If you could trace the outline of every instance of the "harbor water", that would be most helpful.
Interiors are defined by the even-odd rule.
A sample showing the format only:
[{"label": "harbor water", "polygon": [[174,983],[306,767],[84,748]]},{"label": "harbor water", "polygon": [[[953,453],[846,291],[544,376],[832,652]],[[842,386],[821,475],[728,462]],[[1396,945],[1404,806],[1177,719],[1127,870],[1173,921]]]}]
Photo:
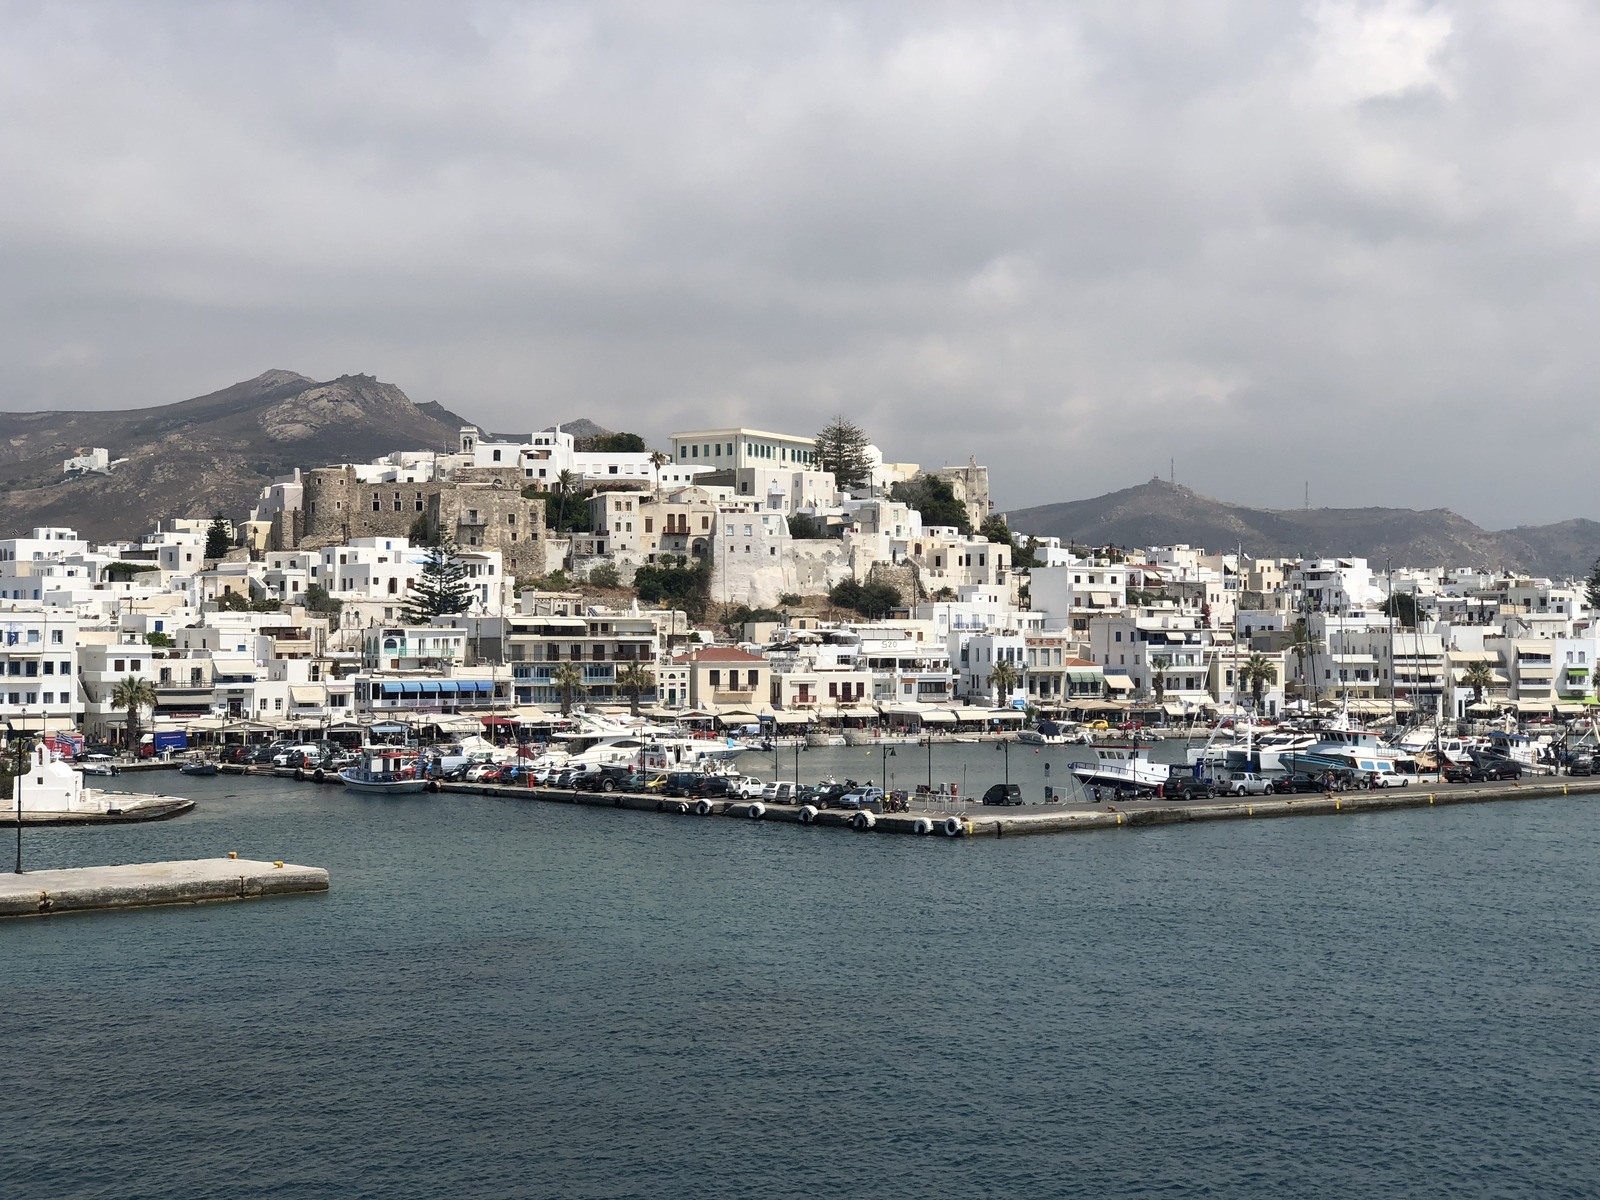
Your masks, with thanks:
[{"label": "harbor water", "polygon": [[[455,795],[374,799],[278,779],[184,778],[197,810],[167,824],[28,831],[27,858],[37,868],[224,855],[326,866],[333,890],[318,896],[0,923],[7,1101],[0,1137],[0,1195],[48,1197],[850,1197],[1225,1196],[1591,1197],[1600,1191],[1600,954],[1600,800],[1571,799],[1027,839],[927,839]],[[996,750],[968,747],[969,775],[998,781]],[[173,790],[177,775],[123,778],[133,788]],[[913,772],[919,748],[895,747]]]}]

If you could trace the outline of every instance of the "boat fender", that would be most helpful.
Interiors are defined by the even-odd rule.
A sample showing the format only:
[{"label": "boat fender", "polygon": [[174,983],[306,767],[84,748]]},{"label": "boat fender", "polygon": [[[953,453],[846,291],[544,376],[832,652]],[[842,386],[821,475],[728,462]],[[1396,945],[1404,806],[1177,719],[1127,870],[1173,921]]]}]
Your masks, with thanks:
[{"label": "boat fender", "polygon": [[297,767],[294,771],[294,777],[296,781],[304,781],[305,775],[302,768]]},{"label": "boat fender", "polygon": [[853,828],[859,831],[872,829],[877,821],[873,813],[866,811],[858,811],[853,817],[851,823]]},{"label": "boat fender", "polygon": [[747,812],[747,816],[753,820],[759,820],[763,818],[765,811],[765,806],[759,802],[755,802],[749,805]]},{"label": "boat fender", "polygon": [[818,814],[818,809],[814,806],[808,804],[801,807],[798,813],[798,818],[801,824],[812,824],[815,820]]},{"label": "boat fender", "polygon": [[675,811],[680,815],[686,815],[689,811],[689,806],[683,802],[678,802],[675,807]]},{"label": "boat fender", "polygon": [[933,822],[925,817],[917,819],[914,823],[913,830],[918,835],[927,835],[932,833],[933,829]]},{"label": "boat fender", "polygon": [[697,815],[706,816],[712,814],[712,805],[708,800],[702,799],[697,802],[694,810]]},{"label": "boat fender", "polygon": [[325,771],[321,768],[317,768],[314,773],[314,778],[317,783],[322,783],[325,779]]},{"label": "boat fender", "polygon": [[962,824],[958,817],[952,816],[946,818],[942,823],[942,828],[946,837],[956,837],[960,835],[962,831]]},{"label": "boat fender", "polygon": [[621,808],[623,805],[622,797],[618,795],[613,799],[614,807]]},{"label": "boat fender", "polygon": [[442,789],[438,781],[429,781],[427,787],[430,792],[437,793]]},{"label": "boat fender", "polygon": [[665,801],[661,800],[658,800],[654,810],[658,813],[663,813],[665,810]]}]

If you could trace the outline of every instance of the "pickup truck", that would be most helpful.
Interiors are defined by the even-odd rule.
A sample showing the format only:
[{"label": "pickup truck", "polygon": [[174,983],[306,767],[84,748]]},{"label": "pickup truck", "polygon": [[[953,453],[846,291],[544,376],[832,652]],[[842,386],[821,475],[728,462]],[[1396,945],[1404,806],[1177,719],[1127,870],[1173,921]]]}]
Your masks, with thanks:
[{"label": "pickup truck", "polygon": [[1251,772],[1231,772],[1218,781],[1218,789],[1225,794],[1233,796],[1260,795],[1273,795],[1275,790],[1271,782],[1264,778]]}]

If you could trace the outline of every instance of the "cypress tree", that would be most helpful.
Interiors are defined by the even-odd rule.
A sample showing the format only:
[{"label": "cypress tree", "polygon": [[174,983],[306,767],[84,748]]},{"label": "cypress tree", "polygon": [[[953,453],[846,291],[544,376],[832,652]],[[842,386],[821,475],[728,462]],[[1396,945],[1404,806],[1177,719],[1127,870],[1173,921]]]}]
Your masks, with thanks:
[{"label": "cypress tree", "polygon": [[403,610],[404,619],[411,624],[425,624],[435,616],[465,612],[471,601],[471,587],[466,581],[466,568],[457,555],[457,547],[451,543],[445,542],[429,548],[421,568],[421,576],[411,588]]}]

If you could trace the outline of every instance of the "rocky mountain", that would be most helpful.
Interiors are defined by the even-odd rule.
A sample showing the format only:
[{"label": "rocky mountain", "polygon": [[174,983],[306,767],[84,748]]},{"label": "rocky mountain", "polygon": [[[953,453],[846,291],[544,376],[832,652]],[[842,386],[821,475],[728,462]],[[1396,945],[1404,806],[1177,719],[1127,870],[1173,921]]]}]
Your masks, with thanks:
[{"label": "rocky mountain", "polygon": [[[208,395],[159,407],[121,411],[0,413],[0,536],[17,536],[39,525],[72,526],[91,539],[136,536],[149,530],[158,518],[224,515],[243,518],[266,482],[291,470],[346,461],[367,461],[398,449],[451,449],[464,420],[436,404],[415,405],[399,388],[361,374],[320,382],[292,372],[274,370]],[[127,459],[108,474],[63,474],[63,461],[93,447],[107,447],[112,459]]]},{"label": "rocky mountain", "polygon": [[1380,566],[1386,560],[1409,566],[1447,564],[1523,571],[1556,578],[1584,576],[1600,553],[1600,523],[1586,519],[1489,532],[1448,509],[1420,510],[1383,508],[1265,510],[1232,504],[1200,495],[1188,488],[1153,478],[1149,483],[1089,499],[1039,506],[1007,513],[1012,530],[1085,544],[1139,546],[1183,543],[1220,551],[1239,547],[1253,556],[1358,555]]}]

